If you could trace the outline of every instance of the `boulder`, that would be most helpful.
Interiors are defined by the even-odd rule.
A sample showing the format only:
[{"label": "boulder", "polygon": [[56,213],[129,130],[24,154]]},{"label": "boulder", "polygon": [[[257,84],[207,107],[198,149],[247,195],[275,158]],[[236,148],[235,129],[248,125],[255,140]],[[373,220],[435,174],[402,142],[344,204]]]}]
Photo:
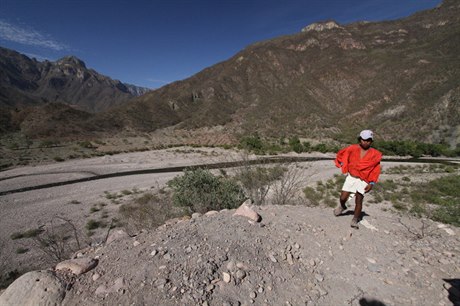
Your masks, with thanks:
[{"label": "boulder", "polygon": [[64,271],[69,271],[76,275],[79,275],[87,272],[96,267],[98,263],[98,259],[88,258],[77,258],[75,259],[65,260],[65,261],[58,263],[55,269],[57,270]]},{"label": "boulder", "polygon": [[246,200],[236,211],[234,214],[234,216],[242,216],[247,218],[255,222],[259,222],[261,220],[261,216],[251,208],[250,209],[251,200]]},{"label": "boulder", "polygon": [[3,293],[0,297],[0,305],[4,306],[15,305],[29,306],[40,305],[61,305],[65,295],[65,285],[61,280],[57,278],[53,272],[49,271],[32,271],[23,275],[13,282]]},{"label": "boulder", "polygon": [[130,237],[124,230],[120,229],[121,230],[116,230],[111,232],[106,241],[106,244],[109,244],[114,241],[119,240],[125,239]]}]

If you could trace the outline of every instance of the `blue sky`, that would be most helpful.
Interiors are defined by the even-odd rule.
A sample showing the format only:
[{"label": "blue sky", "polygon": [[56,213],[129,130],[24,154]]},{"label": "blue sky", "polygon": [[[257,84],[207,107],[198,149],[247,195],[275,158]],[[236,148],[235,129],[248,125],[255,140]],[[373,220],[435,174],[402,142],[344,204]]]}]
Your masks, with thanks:
[{"label": "blue sky", "polygon": [[14,0],[0,0],[0,46],[12,49],[37,59],[54,61],[66,55],[75,55],[86,63],[87,67],[123,82],[151,88],[157,88],[171,82],[189,77],[205,68],[225,60],[252,43],[298,32],[305,26],[313,22],[332,19],[342,24],[363,20],[376,21],[395,19],[407,16],[417,11],[436,7],[442,0],[213,0]]}]

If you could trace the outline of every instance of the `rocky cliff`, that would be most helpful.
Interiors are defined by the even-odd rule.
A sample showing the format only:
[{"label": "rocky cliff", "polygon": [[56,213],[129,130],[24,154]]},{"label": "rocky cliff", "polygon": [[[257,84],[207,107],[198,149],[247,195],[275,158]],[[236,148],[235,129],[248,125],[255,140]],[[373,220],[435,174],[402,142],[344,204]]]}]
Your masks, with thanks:
[{"label": "rocky cliff", "polygon": [[63,103],[77,109],[89,112],[98,112],[106,110],[111,107],[124,104],[134,97],[147,93],[148,89],[126,84],[102,75],[91,69],[88,69],[83,61],[73,56],[65,57],[55,62],[46,61],[40,62],[12,50],[0,48],[0,106],[15,108],[21,108],[25,106],[39,106],[48,103]]}]

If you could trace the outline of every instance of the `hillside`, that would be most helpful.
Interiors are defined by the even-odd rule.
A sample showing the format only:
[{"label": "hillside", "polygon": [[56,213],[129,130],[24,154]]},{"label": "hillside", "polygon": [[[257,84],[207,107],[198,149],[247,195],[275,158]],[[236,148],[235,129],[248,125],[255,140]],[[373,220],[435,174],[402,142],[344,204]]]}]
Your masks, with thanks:
[{"label": "hillside", "polygon": [[177,128],[192,129],[203,127],[224,126],[225,132],[248,134],[256,131],[263,135],[278,136],[286,133],[312,137],[331,137],[368,127],[375,129],[383,139],[394,139],[400,137],[403,130],[404,137],[431,142],[447,142],[453,145],[459,143],[460,104],[460,57],[458,50],[460,35],[460,10],[458,1],[445,0],[440,7],[415,14],[405,19],[382,22],[360,22],[347,25],[339,25],[332,21],[310,25],[299,33],[253,44],[226,61],[208,68],[188,79],[171,84],[138,98],[136,102],[101,116],[95,119],[110,126],[110,122],[122,122],[124,128],[146,131],[173,125]]},{"label": "hillside", "polygon": [[32,272],[21,277],[0,296],[0,301],[6,305],[39,301],[67,305],[112,305],[116,304],[151,305],[408,305],[448,305],[459,302],[457,277],[459,272],[458,257],[460,253],[457,229],[426,221],[398,217],[373,205],[365,209],[367,214],[358,231],[349,227],[349,216],[335,218],[330,209],[295,206],[263,206],[256,209],[263,219],[257,224],[242,216],[234,216],[234,210],[210,213],[190,219],[172,220],[154,231],[145,231],[134,237],[129,237],[121,231],[113,231],[106,246],[89,248],[78,252],[78,259],[59,264],[57,271]]},{"label": "hillside", "polygon": [[100,112],[114,106],[123,104],[135,97],[146,93],[148,89],[126,84],[98,73],[92,69],[87,68],[83,61],[73,56],[65,57],[55,62],[45,61],[41,62],[14,51],[0,47],[0,107],[17,108],[22,108],[26,106],[39,106],[49,103],[62,103],[77,109],[89,112]]}]

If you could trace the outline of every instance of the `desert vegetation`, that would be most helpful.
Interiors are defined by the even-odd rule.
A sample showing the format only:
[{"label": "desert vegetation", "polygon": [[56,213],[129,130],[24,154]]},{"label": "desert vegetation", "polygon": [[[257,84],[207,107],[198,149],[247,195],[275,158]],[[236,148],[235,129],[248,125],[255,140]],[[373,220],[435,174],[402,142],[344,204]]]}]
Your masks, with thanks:
[{"label": "desert vegetation", "polygon": [[[123,153],[178,147],[178,153],[182,152],[181,146],[185,143],[199,151],[199,147],[207,146],[202,143],[196,143],[182,139],[172,139],[164,143],[154,141],[150,135],[134,135],[112,139],[103,139],[96,138],[88,140],[65,140],[57,138],[39,139],[33,139],[20,133],[11,133],[0,137],[1,152],[0,161],[0,170],[6,169],[17,166],[32,165],[47,162],[60,162],[75,159],[81,159]],[[317,152],[324,153],[335,153],[346,143],[354,143],[355,139],[348,137],[331,139],[324,141],[308,140],[295,136],[285,136],[277,138],[265,137],[255,134],[240,137],[237,143],[231,143],[217,145],[224,149],[239,148],[258,155],[276,155],[290,152],[301,153]],[[390,141],[378,140],[373,145],[386,155],[395,156],[410,156],[414,157],[429,156],[440,156],[453,157],[460,156],[460,148],[451,148],[446,143],[433,144],[407,140]],[[216,145],[206,145],[212,147]]]},{"label": "desert vegetation", "polygon": [[[380,203],[388,203],[395,212],[400,214],[407,213],[419,217],[426,217],[433,220],[452,225],[460,226],[460,206],[458,205],[460,198],[458,191],[460,187],[460,180],[459,167],[455,165],[431,164],[433,165],[413,166],[401,166],[393,167],[383,171],[384,175],[397,175],[396,178],[383,178],[366,197],[366,202],[373,204]],[[337,205],[341,187],[344,181],[344,176],[337,175],[325,182],[319,181],[314,187],[308,186],[304,188],[304,195],[311,205],[324,205],[333,207]],[[435,175],[434,178],[424,181],[420,181],[410,178],[419,174],[428,174]]]}]

